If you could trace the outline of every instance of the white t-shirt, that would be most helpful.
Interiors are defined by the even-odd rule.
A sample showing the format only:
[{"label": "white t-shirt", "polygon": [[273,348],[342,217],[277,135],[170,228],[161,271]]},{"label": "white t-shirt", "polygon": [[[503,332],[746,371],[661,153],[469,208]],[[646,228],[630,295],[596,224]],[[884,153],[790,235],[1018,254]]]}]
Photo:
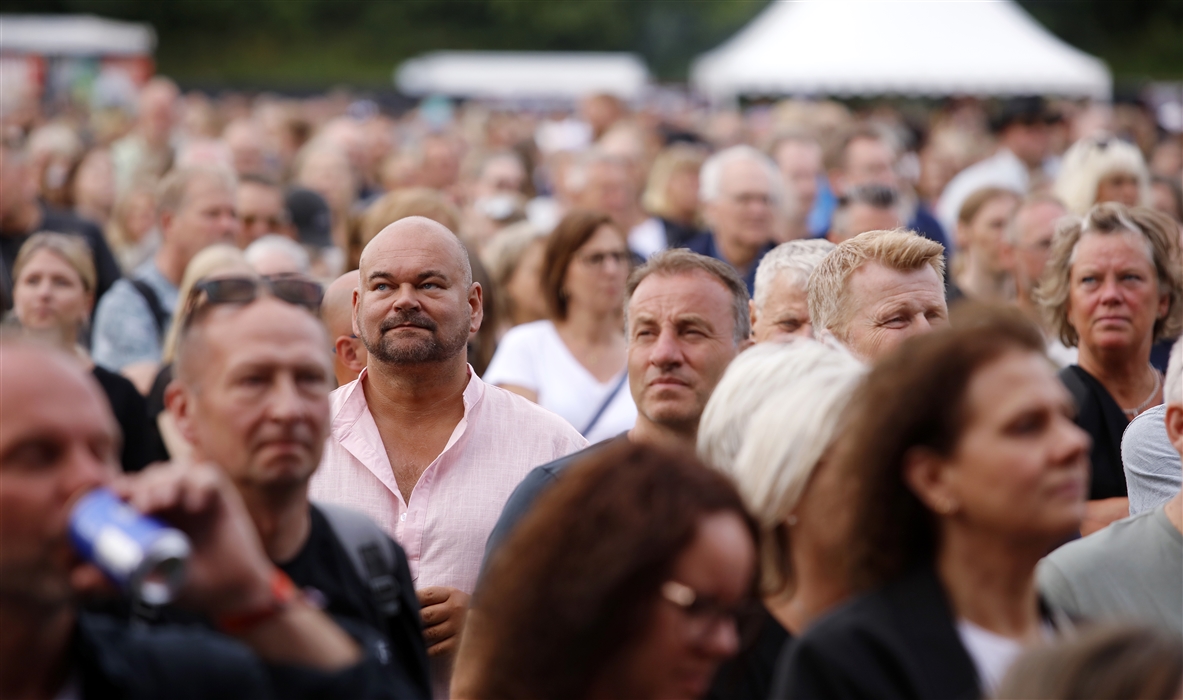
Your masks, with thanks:
[{"label": "white t-shirt", "polygon": [[579,431],[586,431],[595,413],[615,390],[610,403],[585,437],[593,443],[614,437],[634,427],[637,414],[626,379],[627,367],[607,382],[601,383],[571,354],[551,321],[543,320],[517,326],[509,330],[502,339],[482,379],[487,383],[498,385],[512,385],[536,391],[539,405],[564,418]]},{"label": "white t-shirt", "polygon": [[[957,623],[958,634],[977,671],[982,692],[984,696],[992,695],[1013,663],[1024,650],[1024,646],[1014,639],[997,634],[964,619],[959,619]],[[1045,639],[1051,639],[1055,633],[1045,622],[1041,630]]]}]

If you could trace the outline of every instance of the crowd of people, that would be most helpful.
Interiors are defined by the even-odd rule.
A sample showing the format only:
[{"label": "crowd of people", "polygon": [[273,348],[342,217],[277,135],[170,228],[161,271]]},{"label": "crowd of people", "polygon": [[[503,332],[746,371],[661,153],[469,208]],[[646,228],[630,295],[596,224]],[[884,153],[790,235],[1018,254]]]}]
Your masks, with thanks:
[{"label": "crowd of people", "polygon": [[[792,698],[1183,698],[1183,177],[1183,135],[1160,128],[1145,108],[1036,99],[956,100],[922,112],[886,103],[857,111],[836,102],[789,100],[739,111],[683,103],[628,105],[607,94],[592,94],[567,111],[436,103],[397,116],[341,92],[309,99],[186,93],[162,76],[143,84],[134,114],[29,108],[0,120],[0,417],[0,697]],[[101,486],[184,531],[193,543],[181,597],[164,607],[121,596],[67,536],[77,496]]]}]

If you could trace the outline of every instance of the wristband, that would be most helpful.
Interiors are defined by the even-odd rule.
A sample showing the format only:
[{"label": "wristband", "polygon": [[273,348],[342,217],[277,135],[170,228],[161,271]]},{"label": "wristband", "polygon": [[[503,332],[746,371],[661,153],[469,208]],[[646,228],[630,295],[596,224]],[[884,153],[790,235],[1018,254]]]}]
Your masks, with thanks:
[{"label": "wristband", "polygon": [[271,575],[270,586],[271,600],[265,605],[256,609],[241,613],[222,615],[215,618],[215,626],[224,633],[234,635],[243,633],[273,618],[289,607],[300,597],[300,593],[288,575],[276,567]]}]

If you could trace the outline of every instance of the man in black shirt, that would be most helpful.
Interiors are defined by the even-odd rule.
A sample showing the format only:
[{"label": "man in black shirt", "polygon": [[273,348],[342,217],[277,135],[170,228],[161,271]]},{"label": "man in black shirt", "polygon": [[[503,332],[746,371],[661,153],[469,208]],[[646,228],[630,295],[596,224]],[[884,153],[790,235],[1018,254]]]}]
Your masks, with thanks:
[{"label": "man in black shirt", "polygon": [[0,297],[5,302],[0,312],[10,310],[12,295],[12,269],[19,249],[32,234],[42,231],[50,231],[81,236],[91,248],[97,273],[95,303],[120,276],[118,265],[98,226],[65,212],[48,209],[37,198],[37,182],[31,178],[24,153],[18,148],[5,144],[0,144],[0,218],[0,257],[3,261],[3,269],[0,273],[0,282],[3,286]]},{"label": "man in black shirt", "polygon": [[255,300],[245,303],[220,303],[216,292],[209,292],[179,336],[175,381],[166,392],[166,403],[184,437],[194,446],[194,459],[216,463],[227,473],[242,495],[269,557],[348,631],[361,627],[385,634],[391,679],[401,697],[430,696],[426,655],[415,593],[403,550],[363,516],[336,506],[314,506],[308,501],[308,482],[318,465],[329,425],[332,368],[328,357],[326,332],[312,312],[270,295],[265,282],[244,277],[235,284],[255,284]]}]

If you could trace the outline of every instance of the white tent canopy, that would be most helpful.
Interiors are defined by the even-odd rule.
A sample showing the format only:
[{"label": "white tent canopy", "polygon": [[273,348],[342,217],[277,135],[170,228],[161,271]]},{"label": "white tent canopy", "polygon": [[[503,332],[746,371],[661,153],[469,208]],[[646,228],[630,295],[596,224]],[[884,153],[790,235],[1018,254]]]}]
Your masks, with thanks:
[{"label": "white tent canopy", "polygon": [[855,95],[888,94],[919,95],[1008,95],[1037,94],[1109,99],[1113,82],[1105,63],[1070,46],[1045,29],[1011,0],[978,1],[864,0],[783,0],[774,2],[728,42],[695,60],[690,77],[695,88],[714,99],[727,99],[740,94]]},{"label": "white tent canopy", "polygon": [[110,20],[88,15],[0,15],[0,51],[7,53],[52,56],[132,56],[151,55],[155,47],[156,35],[151,25]]},{"label": "white tent canopy", "polygon": [[442,94],[450,96],[495,99],[575,99],[590,93],[605,92],[627,99],[639,97],[648,81],[648,70],[636,55],[624,53],[501,52],[434,52],[405,62],[396,70],[395,83],[399,90],[410,95]]}]

